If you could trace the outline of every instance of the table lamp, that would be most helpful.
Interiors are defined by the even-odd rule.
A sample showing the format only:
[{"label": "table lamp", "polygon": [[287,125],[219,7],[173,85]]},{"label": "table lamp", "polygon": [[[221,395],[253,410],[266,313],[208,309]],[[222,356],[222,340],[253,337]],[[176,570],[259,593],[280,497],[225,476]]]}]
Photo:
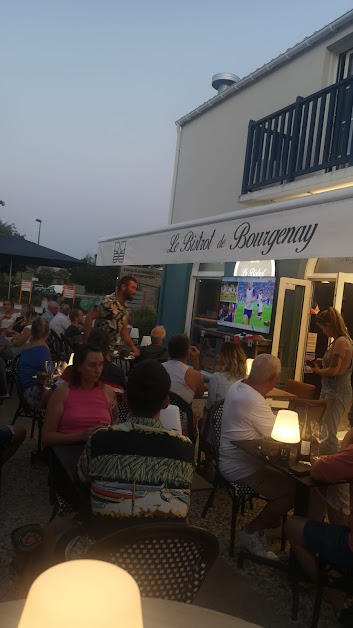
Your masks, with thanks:
[{"label": "table lamp", "polygon": [[254,359],[250,358],[249,357],[246,361],[246,372],[247,378],[250,374],[251,370]]},{"label": "table lamp", "polygon": [[[300,442],[300,435],[298,413],[290,410],[285,409],[278,412],[276,418],[271,435],[272,439],[279,442],[283,445],[295,444]],[[280,458],[284,460],[289,460],[290,448],[282,446],[279,452]]]},{"label": "table lamp", "polygon": [[137,344],[139,340],[139,329],[137,328],[132,327],[130,331],[130,336],[134,343]]},{"label": "table lamp", "polygon": [[18,626],[22,628],[89,628],[127,626],[131,628],[143,628],[140,592],[137,583],[126,571],[108,562],[87,559],[70,561],[55,566],[42,573],[31,586]]}]

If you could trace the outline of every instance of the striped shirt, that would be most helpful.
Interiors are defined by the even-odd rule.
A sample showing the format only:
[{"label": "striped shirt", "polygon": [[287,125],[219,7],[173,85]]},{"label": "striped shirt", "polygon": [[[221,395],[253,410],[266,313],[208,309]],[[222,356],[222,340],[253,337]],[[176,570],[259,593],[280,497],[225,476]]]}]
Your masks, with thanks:
[{"label": "striped shirt", "polygon": [[137,522],[143,518],[154,519],[183,520],[187,517],[190,501],[190,488],[193,474],[194,452],[193,444],[188,438],[162,428],[160,422],[149,418],[130,417],[129,421],[96,431],[88,441],[78,464],[78,474],[81,481],[90,483],[91,499],[91,507],[93,514],[123,520],[131,517]]}]

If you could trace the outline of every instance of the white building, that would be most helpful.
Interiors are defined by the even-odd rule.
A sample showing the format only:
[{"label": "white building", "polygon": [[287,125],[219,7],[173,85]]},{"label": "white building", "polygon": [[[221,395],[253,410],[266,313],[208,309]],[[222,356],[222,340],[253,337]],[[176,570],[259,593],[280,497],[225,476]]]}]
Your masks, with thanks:
[{"label": "white building", "polygon": [[126,264],[166,264],[160,304],[160,319],[170,333],[185,330],[191,333],[194,342],[200,342],[201,331],[216,329],[221,276],[233,274],[236,261],[276,259],[276,277],[290,277],[281,281],[276,296],[276,323],[271,327],[272,353],[282,352],[287,374],[301,377],[313,288],[321,308],[333,304],[341,310],[353,334],[353,317],[345,306],[353,301],[352,215],[353,191],[353,9],[244,78],[216,75],[214,84],[218,89],[218,94],[177,121],[177,144],[168,227],[153,233],[121,236],[100,241],[100,264],[114,264],[118,258]]}]

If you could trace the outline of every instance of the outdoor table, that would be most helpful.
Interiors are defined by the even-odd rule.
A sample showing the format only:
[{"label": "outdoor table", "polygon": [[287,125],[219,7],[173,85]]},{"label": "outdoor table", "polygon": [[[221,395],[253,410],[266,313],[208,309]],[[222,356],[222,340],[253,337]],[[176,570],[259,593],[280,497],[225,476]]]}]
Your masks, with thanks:
[{"label": "outdoor table", "polygon": [[[267,441],[260,439],[258,440],[249,440],[231,441],[233,445],[238,447],[253,457],[276,469],[285,475],[295,480],[295,491],[294,514],[300,516],[307,516],[311,488],[322,485],[312,479],[309,474],[310,468],[308,464],[308,475],[295,474],[288,463],[282,462],[277,458],[266,455],[266,446],[264,452],[263,447]],[[272,441],[274,446],[280,446],[276,441]]]},{"label": "outdoor table", "polygon": [[[211,610],[193,605],[172,601],[149,598],[142,598],[142,611],[144,628],[182,628],[213,628],[217,625],[217,628],[259,628],[258,626],[245,620]],[[7,602],[0,604],[0,624],[2,628],[17,628],[25,600],[19,600],[17,601]]]}]

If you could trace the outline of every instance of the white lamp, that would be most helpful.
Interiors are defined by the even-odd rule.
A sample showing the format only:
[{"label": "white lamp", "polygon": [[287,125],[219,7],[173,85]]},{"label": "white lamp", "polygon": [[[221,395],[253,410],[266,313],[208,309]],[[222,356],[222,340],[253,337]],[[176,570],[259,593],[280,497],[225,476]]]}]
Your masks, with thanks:
[{"label": "white lamp", "polygon": [[126,626],[130,628],[143,628],[140,592],[134,579],[124,570],[110,563],[93,560],[77,560],[63,563],[55,566],[42,573],[31,586],[18,626],[23,628],[88,628]]},{"label": "white lamp", "polygon": [[139,338],[139,329],[137,328],[132,327],[130,331],[130,336],[131,338],[135,343],[138,342]]},{"label": "white lamp", "polygon": [[298,415],[296,412],[289,410],[279,410],[273,428],[271,438],[282,443],[291,444],[298,443],[300,440],[300,435]]},{"label": "white lamp", "polygon": [[250,374],[251,370],[254,359],[250,358],[249,357],[246,361],[246,372],[247,378]]},{"label": "white lamp", "polygon": [[151,336],[143,336],[141,342],[140,346],[142,347],[146,347],[152,345]]}]

